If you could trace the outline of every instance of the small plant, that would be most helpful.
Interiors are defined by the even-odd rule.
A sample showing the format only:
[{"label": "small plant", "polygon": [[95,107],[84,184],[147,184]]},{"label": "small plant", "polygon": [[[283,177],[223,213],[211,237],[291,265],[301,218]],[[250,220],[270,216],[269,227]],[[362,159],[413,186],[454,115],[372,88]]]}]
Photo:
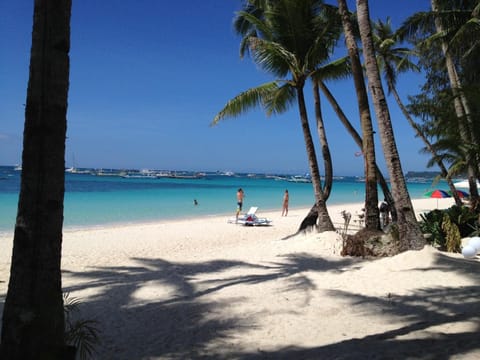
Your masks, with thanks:
[{"label": "small plant", "polygon": [[80,302],[77,298],[70,298],[68,293],[64,293],[63,297],[64,299],[65,326],[66,342],[77,349],[77,354],[81,360],[92,358],[95,352],[95,346],[99,344],[100,340],[98,335],[99,331],[97,327],[97,322],[94,320],[89,320],[75,319],[74,314],[78,314]]},{"label": "small plant", "polygon": [[421,219],[420,226],[423,234],[430,234],[430,237],[425,240],[430,244],[443,250],[445,247],[445,237],[444,233],[442,229],[443,216],[443,212],[437,209],[424,214],[420,214]]},{"label": "small plant", "polygon": [[346,234],[347,234],[349,225],[351,218],[351,213],[346,211],[347,210],[343,210],[342,209],[341,214],[344,220],[344,225],[342,229],[342,233],[341,234],[343,238]]},{"label": "small plant", "polygon": [[443,219],[442,228],[446,235],[446,241],[445,245],[448,252],[461,252],[461,237],[459,229],[457,225],[451,221],[449,216],[446,212]]}]

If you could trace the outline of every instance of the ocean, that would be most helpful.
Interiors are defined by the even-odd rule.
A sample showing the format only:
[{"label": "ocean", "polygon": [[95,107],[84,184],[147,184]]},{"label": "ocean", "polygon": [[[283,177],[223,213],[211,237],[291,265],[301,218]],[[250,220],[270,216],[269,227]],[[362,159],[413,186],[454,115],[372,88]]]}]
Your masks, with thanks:
[{"label": "ocean", "polygon": [[[144,176],[139,172],[129,177],[120,177],[118,172],[101,172],[102,176],[91,174],[66,173],[66,189],[64,206],[64,229],[70,229],[119,224],[160,221],[165,220],[224,215],[233,216],[236,210],[236,190],[241,187],[245,192],[244,211],[253,206],[259,206],[258,212],[276,210],[281,212],[282,200],[285,189],[289,189],[290,199],[290,208],[308,208],[313,204],[314,198],[311,183],[295,182],[287,181],[285,175],[271,176],[252,174],[240,174],[202,173],[201,177],[195,178],[188,176],[175,178],[164,176],[158,177]],[[21,173],[12,167],[0,166],[0,232],[13,232],[17,208]],[[338,204],[364,201],[364,184],[359,177],[347,177],[335,178],[332,193],[326,204]],[[431,182],[427,181],[408,182],[408,188],[412,198],[421,198],[425,192],[432,190]],[[379,200],[384,199],[380,189]],[[199,205],[193,204],[196,199]]]}]

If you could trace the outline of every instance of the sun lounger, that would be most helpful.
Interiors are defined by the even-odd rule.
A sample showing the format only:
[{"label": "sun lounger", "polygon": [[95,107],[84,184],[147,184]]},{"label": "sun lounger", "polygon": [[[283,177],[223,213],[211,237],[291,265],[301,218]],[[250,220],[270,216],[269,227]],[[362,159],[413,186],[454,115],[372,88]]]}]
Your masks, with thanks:
[{"label": "sun lounger", "polygon": [[258,207],[251,207],[247,213],[242,215],[237,218],[239,219],[233,218],[229,219],[227,223],[233,223],[240,224],[248,226],[261,226],[270,225],[271,222],[272,221],[266,218],[260,218],[256,216],[256,212],[258,209]]}]

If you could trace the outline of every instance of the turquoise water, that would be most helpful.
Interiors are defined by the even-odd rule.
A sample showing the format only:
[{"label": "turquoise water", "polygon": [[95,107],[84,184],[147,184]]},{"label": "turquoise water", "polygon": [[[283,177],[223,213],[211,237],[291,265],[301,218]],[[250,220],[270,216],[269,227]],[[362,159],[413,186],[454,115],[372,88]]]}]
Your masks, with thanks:
[{"label": "turquoise water", "polygon": [[[290,192],[290,208],[309,207],[313,204],[313,192],[311,183],[296,183],[262,177],[253,177],[245,175],[227,176],[216,174],[207,174],[205,178],[195,179],[147,178],[124,178],[117,176],[101,176],[66,173],[66,184],[64,222],[64,228],[73,228],[123,223],[133,223],[204,216],[225,215],[234,214],[236,207],[236,192],[239,187],[243,188],[246,194],[244,205],[245,212],[251,206],[259,206],[259,212],[271,210],[281,210],[282,198],[286,188]],[[20,172],[14,171],[12,167],[0,167],[0,232],[13,231],[17,207],[20,178]],[[364,184],[352,176],[335,180],[332,193],[328,205],[364,201]],[[431,189],[430,183],[407,183],[412,198],[422,197],[425,192]],[[192,203],[195,198],[198,202],[197,207]]]}]

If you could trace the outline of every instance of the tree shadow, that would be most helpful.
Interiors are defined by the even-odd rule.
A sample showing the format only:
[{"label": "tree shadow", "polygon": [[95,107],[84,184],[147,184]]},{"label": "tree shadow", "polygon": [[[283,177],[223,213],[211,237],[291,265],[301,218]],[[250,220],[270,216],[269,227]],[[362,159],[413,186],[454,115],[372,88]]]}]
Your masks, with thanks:
[{"label": "tree shadow", "polygon": [[[302,254],[283,256],[284,261],[262,264],[255,264],[244,262],[219,260],[202,263],[174,263],[159,259],[133,258],[139,266],[98,267],[86,272],[76,272],[64,271],[64,275],[70,278],[70,283],[78,281],[76,285],[71,285],[64,288],[65,292],[77,292],[81,295],[82,290],[92,291],[96,294],[82,300],[82,317],[99,321],[104,334],[100,336],[103,342],[99,348],[98,358],[109,358],[122,359],[122,353],[127,353],[127,349],[117,347],[123,343],[135,343],[139,345],[133,352],[137,358],[169,358],[230,357],[226,352],[232,353],[237,349],[233,346],[235,335],[257,326],[255,319],[247,314],[240,316],[234,316],[229,313],[229,308],[244,299],[230,297],[224,301],[212,301],[205,295],[238,285],[253,285],[297,276],[289,285],[297,290],[308,291],[314,290],[311,283],[306,275],[298,275],[306,271],[345,271],[359,262],[353,259],[342,259],[331,261]],[[239,272],[246,275],[228,275],[228,271]],[[198,280],[198,276],[207,274],[208,280]],[[142,294],[147,283],[149,294]]]},{"label": "tree shadow", "polygon": [[[397,329],[359,338],[354,338],[323,346],[308,348],[290,346],[270,352],[265,351],[254,353],[239,353],[231,354],[234,359],[335,359],[342,360],[365,359],[426,359],[445,360],[454,358],[463,359],[477,359],[480,355],[479,333],[480,329],[480,281],[478,276],[480,272],[480,262],[454,258],[437,253],[435,267],[415,269],[420,272],[426,272],[434,270],[457,273],[472,280],[476,284],[469,286],[447,286],[435,288],[419,288],[414,294],[403,296],[392,294],[380,298],[355,294],[337,290],[330,290],[329,295],[340,300],[347,300],[352,307],[361,307],[365,317],[383,315],[389,319],[402,319]],[[453,328],[460,322],[470,322],[472,331],[454,332],[440,332],[434,328],[443,324]]]},{"label": "tree shadow", "polygon": [[[244,300],[239,292],[238,297],[218,297],[215,301],[207,295],[240,285],[258,285],[282,279],[282,291],[300,291],[307,294],[317,290],[308,272],[330,272],[339,273],[354,270],[370,260],[346,258],[331,260],[306,254],[291,254],[280,257],[277,262],[259,263],[219,260],[200,263],[171,262],[160,259],[134,258],[138,266],[99,267],[80,272],[64,271],[64,277],[68,277],[70,284],[63,289],[80,297],[82,318],[98,320],[102,333],[97,359],[128,359],[132,353],[139,359],[317,359],[450,359],[469,351],[480,350],[478,335],[480,328],[480,296],[479,263],[438,253],[433,266],[416,268],[420,276],[428,271],[454,272],[470,280],[473,285],[465,286],[448,285],[435,288],[419,288],[408,295],[388,294],[379,298],[338,290],[327,290],[326,295],[361,310],[364,318],[383,316],[397,324],[392,330],[357,338],[353,338],[321,346],[305,348],[293,344],[270,351],[249,352],[241,349],[235,341],[237,335],[261,325],[253,314],[234,315],[230,309]],[[475,328],[462,332],[442,333],[434,328],[440,325],[455,325],[467,321]],[[82,299],[83,290],[88,290],[90,295]],[[127,349],[133,343],[136,349]]]}]

